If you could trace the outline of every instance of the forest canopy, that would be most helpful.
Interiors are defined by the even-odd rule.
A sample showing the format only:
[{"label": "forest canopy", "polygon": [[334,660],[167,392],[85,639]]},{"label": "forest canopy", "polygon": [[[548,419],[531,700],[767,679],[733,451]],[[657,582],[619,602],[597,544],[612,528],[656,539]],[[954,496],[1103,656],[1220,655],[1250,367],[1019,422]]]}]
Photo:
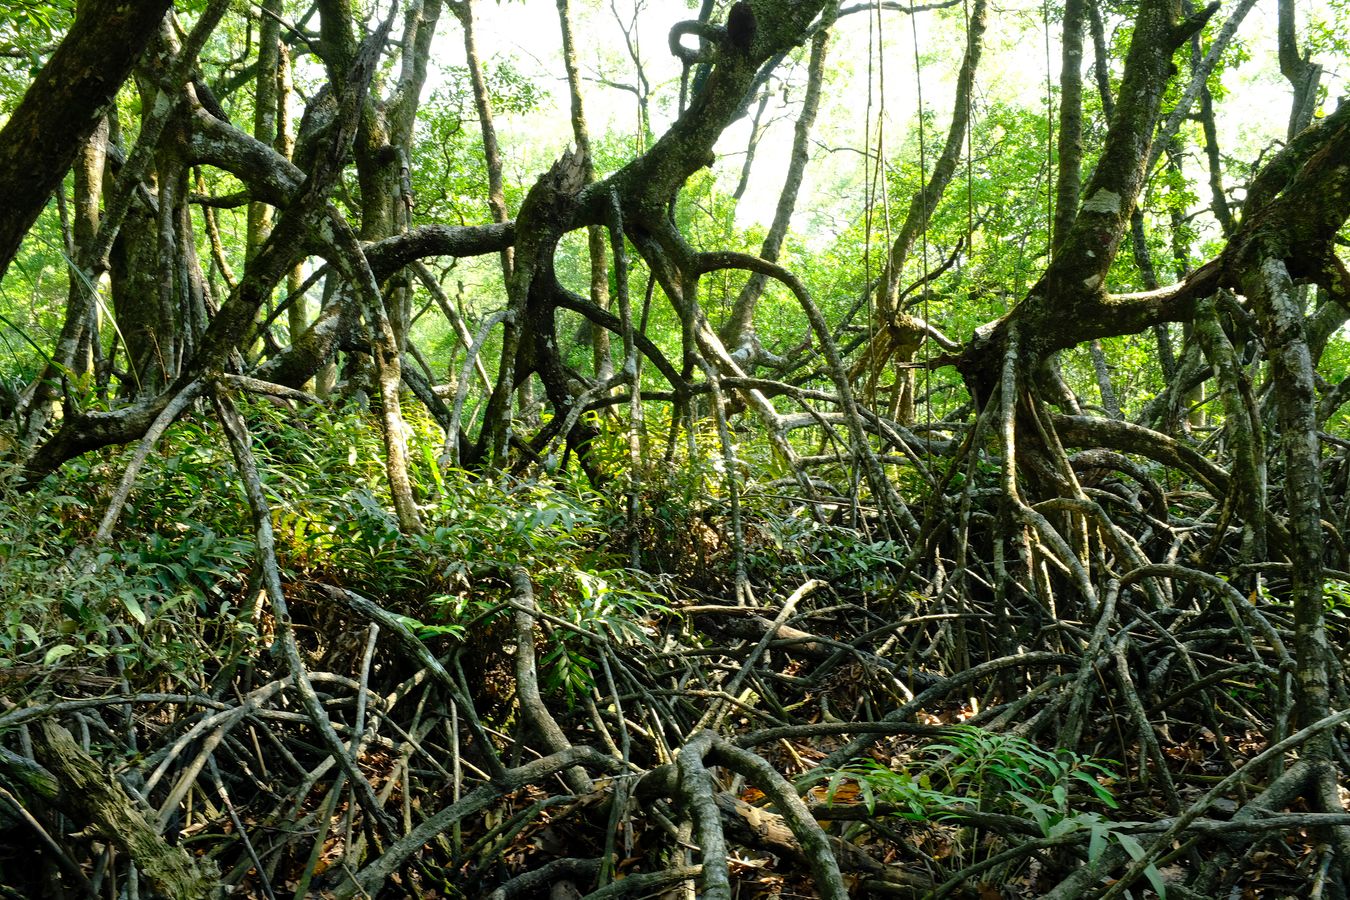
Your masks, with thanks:
[{"label": "forest canopy", "polygon": [[0,9],[0,896],[26,897],[1123,897],[1347,897],[1350,882],[1350,685],[1346,676],[1350,580],[1350,227],[1350,8],[1341,0],[1013,0],[738,0],[730,2],[390,0],[20,0]]}]

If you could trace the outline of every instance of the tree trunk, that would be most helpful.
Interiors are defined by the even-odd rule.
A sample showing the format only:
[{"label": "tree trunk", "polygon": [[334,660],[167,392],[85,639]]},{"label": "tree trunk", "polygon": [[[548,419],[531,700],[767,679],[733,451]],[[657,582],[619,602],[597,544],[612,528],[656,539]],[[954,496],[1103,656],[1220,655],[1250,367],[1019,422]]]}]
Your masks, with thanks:
[{"label": "tree trunk", "polygon": [[36,78],[0,132],[0,197],[5,197],[5,210],[0,216],[0,278],[4,275],[22,240],[110,104],[145,46],[154,36],[171,4],[166,0],[126,3],[119,0],[83,0],[71,29]]}]

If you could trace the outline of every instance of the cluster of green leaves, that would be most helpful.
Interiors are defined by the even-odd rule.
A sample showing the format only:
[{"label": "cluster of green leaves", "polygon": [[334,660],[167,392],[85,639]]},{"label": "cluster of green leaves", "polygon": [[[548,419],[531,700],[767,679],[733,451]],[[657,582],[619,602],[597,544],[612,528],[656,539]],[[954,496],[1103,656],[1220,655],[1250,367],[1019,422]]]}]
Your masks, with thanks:
[{"label": "cluster of green leaves", "polygon": [[74,0],[8,0],[0,8],[0,114],[10,112],[31,79],[41,68],[53,48],[70,26],[75,6]]},{"label": "cluster of green leaves", "polygon": [[[1072,839],[1076,832],[1087,840],[1089,861],[1095,862],[1113,841],[1135,860],[1146,855],[1141,841],[1126,829],[1137,822],[1113,822],[1089,805],[1117,809],[1117,803],[1106,785],[1116,780],[1110,763],[1060,748],[1050,752],[1016,735],[991,732],[972,726],[954,725],[943,739],[918,749],[904,767],[894,768],[867,757],[833,770],[813,769],[797,782],[799,792],[824,784],[826,801],[833,801],[845,785],[856,785],[858,794],[871,813],[881,809],[901,819],[917,822],[961,821],[965,812],[972,811],[1018,816],[1033,821],[1044,837]],[[1156,866],[1150,865],[1144,873],[1161,898],[1166,896],[1166,886]]]},{"label": "cluster of green leaves", "polygon": [[[468,69],[454,65],[443,70],[444,79],[420,106],[414,138],[412,177],[419,221],[458,225],[486,217],[487,180]],[[488,65],[484,77],[494,114],[525,115],[549,99],[547,91],[505,60]],[[513,181],[508,186],[508,207],[517,208],[527,186]]]},{"label": "cluster of green leaves", "polygon": [[48,350],[53,345],[62,325],[68,288],[66,259],[61,247],[60,224],[54,209],[49,209],[38,218],[0,287],[0,359],[4,360],[0,378],[25,384],[37,375],[49,359]]},{"label": "cluster of green leaves", "polygon": [[[359,407],[294,411],[264,402],[244,402],[264,487],[272,507],[279,557],[288,586],[319,579],[350,587],[406,614],[425,637],[464,638],[512,611],[506,571],[517,564],[530,572],[549,636],[541,662],[545,687],[572,702],[594,682],[596,640],[626,646],[650,641],[652,620],[667,611],[637,573],[624,569],[608,546],[609,500],[571,482],[479,477],[438,467],[426,422],[413,421],[414,476],[428,530],[422,535],[401,535],[389,508],[378,423]],[[230,655],[219,648],[254,644],[256,591],[246,590],[255,565],[252,526],[230,455],[216,426],[186,420],[174,426],[144,467],[111,542],[93,548],[92,537],[125,462],[126,450],[75,461],[33,493],[0,492],[0,668],[36,664],[95,667],[106,657],[118,656],[118,671],[152,679],[166,675],[199,685]]]},{"label": "cluster of green leaves", "polygon": [[948,786],[964,787],[967,798],[976,800],[983,808],[989,804],[1011,801],[1022,805],[1047,833],[1069,814],[1069,791],[1071,786],[1086,787],[1091,799],[1110,807],[1116,805],[1111,795],[1098,780],[1099,776],[1114,777],[1106,764],[1063,749],[1047,751],[1017,735],[992,732],[972,726],[955,726],[946,740],[927,745],[923,753],[941,769]]},{"label": "cluster of green leaves", "polygon": [[253,628],[241,594],[254,549],[239,502],[228,457],[209,434],[191,423],[182,423],[166,435],[159,455],[147,464],[110,542],[95,547],[94,533],[125,460],[124,450],[70,462],[59,479],[50,479],[32,493],[0,491],[0,668],[35,664],[89,665],[108,657],[118,657],[118,671],[154,677],[165,676],[198,685],[220,644],[209,636],[223,631],[242,641]]},{"label": "cluster of green leaves", "polygon": [[398,610],[422,636],[467,640],[476,629],[489,629],[496,618],[513,614],[506,574],[515,565],[528,569],[543,613],[555,620],[541,662],[545,685],[572,702],[591,686],[597,664],[590,648],[597,639],[628,646],[649,641],[648,620],[667,611],[638,574],[622,567],[609,544],[609,500],[562,473],[559,480],[518,479],[505,474],[487,478],[440,466],[433,452],[435,435],[425,421],[412,420],[413,485],[420,495],[426,531],[422,535],[400,534],[386,493],[379,426],[355,407],[335,414],[319,407],[295,415],[257,404],[251,414],[267,428],[260,452],[274,510],[279,556],[290,580],[321,579],[339,583]]},{"label": "cluster of green leaves", "polygon": [[854,590],[878,594],[894,589],[906,552],[896,541],[875,540],[857,529],[819,523],[804,508],[798,507],[782,515],[760,513],[757,532],[765,537],[763,541],[752,545],[749,561],[755,578],[769,584],[781,580],[798,584],[813,578],[826,580],[837,590]]},{"label": "cluster of green leaves", "polygon": [[960,816],[962,810],[1023,814],[1035,820],[1047,835],[1057,832],[1063,822],[1086,814],[1070,803],[1086,801],[1114,808],[1117,804],[1099,779],[1114,779],[1108,762],[1085,757],[1064,749],[1049,752],[1016,735],[992,732],[974,726],[954,725],[944,739],[919,748],[905,767],[896,770],[868,757],[834,770],[811,770],[799,783],[799,789],[825,783],[827,798],[832,798],[844,783],[855,783],[863,800],[873,810],[879,802],[893,806],[895,815],[914,821],[933,821]]},{"label": "cluster of green leaves", "polygon": [[[1318,364],[1319,371],[1330,381],[1334,383],[1341,381],[1350,374],[1350,342],[1343,333],[1338,332],[1329,339]],[[1330,433],[1339,435],[1350,433],[1350,406],[1342,406],[1328,419],[1326,429]]]},{"label": "cluster of green leaves", "polygon": [[[1322,4],[1311,6],[1308,24],[1310,53],[1319,56],[1324,54],[1345,57],[1350,55],[1350,3],[1345,0],[1327,0]],[[1329,92],[1324,84],[1321,93],[1324,100]]]},{"label": "cluster of green leaves", "polygon": [[355,405],[334,413],[318,406],[296,414],[256,404],[250,413],[258,423],[260,463],[273,507],[280,554],[292,575],[323,573],[378,599],[406,602],[449,584],[465,583],[495,568],[531,562],[542,572],[586,554],[599,533],[595,508],[601,500],[578,487],[515,479],[507,475],[491,479],[440,468],[426,423],[413,421],[411,473],[428,529],[424,536],[401,535],[390,509],[379,425]]}]

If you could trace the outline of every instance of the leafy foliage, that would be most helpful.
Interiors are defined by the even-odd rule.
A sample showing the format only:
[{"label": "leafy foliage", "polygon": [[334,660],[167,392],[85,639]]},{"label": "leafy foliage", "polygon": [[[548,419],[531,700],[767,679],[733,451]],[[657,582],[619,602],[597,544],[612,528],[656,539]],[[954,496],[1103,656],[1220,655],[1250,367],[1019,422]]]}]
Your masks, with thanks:
[{"label": "leafy foliage", "polygon": [[1062,747],[1049,752],[1016,735],[992,732],[972,726],[952,726],[945,739],[920,747],[899,770],[867,757],[832,771],[813,770],[798,781],[799,791],[818,783],[825,785],[825,798],[830,799],[845,782],[855,783],[869,810],[881,802],[895,808],[893,814],[919,823],[959,815],[962,809],[1007,813],[1029,813],[1049,837],[1064,820],[1084,814],[1072,808],[1071,799],[1115,808],[1116,802],[1102,781],[1113,781],[1116,777],[1106,762],[1084,757]]}]

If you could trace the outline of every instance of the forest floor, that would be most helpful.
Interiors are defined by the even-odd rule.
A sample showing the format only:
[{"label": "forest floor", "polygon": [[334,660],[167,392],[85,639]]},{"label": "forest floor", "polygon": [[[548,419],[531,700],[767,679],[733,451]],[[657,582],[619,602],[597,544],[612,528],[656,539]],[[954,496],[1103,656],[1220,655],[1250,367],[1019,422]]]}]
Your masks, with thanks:
[{"label": "forest floor", "polygon": [[[771,484],[747,486],[742,565],[756,605],[736,604],[737,542],[714,475],[686,461],[645,482],[635,528],[622,490],[606,497],[572,482],[427,474],[425,535],[401,535],[380,496],[354,484],[376,484],[377,426],[359,416],[315,413],[298,427],[260,406],[257,493],[244,492],[222,435],[185,420],[170,433],[106,540],[96,533],[125,461],[109,452],[29,494],[5,494],[0,594],[5,598],[0,723],[0,894],[11,897],[152,896],[691,897],[689,890],[744,898],[837,896],[1088,897],[1110,892],[1247,898],[1336,896],[1330,828],[1344,820],[1280,793],[1290,756],[1270,749],[1291,731],[1283,644],[1291,628],[1278,571],[1249,593],[1181,588],[1150,609],[1146,592],[1107,591],[1121,611],[1093,622],[1014,602],[978,559],[958,567],[950,547],[885,539],[856,505],[819,518]],[[1195,495],[1179,487],[1165,497],[1175,524]],[[1143,861],[1133,885],[1117,884],[1133,859]],[[274,547],[260,553],[259,508]],[[1332,602],[1332,628],[1343,638],[1344,618]]]}]

